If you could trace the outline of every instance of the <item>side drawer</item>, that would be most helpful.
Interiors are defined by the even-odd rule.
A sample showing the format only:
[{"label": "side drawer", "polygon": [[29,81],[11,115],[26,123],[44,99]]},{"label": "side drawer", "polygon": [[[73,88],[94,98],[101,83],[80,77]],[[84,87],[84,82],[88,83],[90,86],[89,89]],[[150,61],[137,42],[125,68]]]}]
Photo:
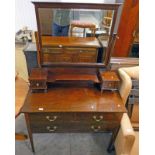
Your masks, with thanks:
[{"label": "side drawer", "polygon": [[46,89],[47,88],[46,81],[40,80],[30,80],[30,88],[35,89]]},{"label": "side drawer", "polygon": [[116,86],[114,82],[106,82],[108,81],[102,83],[102,89],[116,89]]}]

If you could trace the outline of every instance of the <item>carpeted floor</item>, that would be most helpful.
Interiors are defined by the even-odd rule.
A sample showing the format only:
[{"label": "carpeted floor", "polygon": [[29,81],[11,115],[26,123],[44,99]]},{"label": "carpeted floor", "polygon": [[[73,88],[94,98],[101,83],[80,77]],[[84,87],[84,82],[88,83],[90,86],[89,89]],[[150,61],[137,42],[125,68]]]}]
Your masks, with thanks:
[{"label": "carpeted floor", "polygon": [[[88,133],[55,133],[53,134],[33,134],[35,150],[36,151],[35,155],[115,155],[115,152],[109,153],[106,150],[110,139],[111,134],[105,133],[90,134]],[[16,141],[16,147],[15,145],[16,155],[33,155],[30,144],[29,139],[25,141]],[[24,116],[22,113],[16,120],[16,133],[26,133],[27,135],[27,131]]]}]

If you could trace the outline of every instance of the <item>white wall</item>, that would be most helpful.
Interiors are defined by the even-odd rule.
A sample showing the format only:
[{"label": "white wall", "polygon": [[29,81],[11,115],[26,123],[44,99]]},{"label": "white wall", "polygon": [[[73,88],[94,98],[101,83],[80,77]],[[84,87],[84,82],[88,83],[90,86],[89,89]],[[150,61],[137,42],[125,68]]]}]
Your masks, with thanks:
[{"label": "white wall", "polygon": [[[35,10],[34,6],[31,1],[52,1],[54,0],[50,0],[15,0],[15,32],[16,32],[20,29],[21,29],[25,26],[27,26],[29,29],[34,30],[36,31],[37,29],[36,18],[35,14]],[[55,0],[54,1],[63,2],[83,2],[98,3],[96,2],[100,3],[103,2],[108,3],[112,3],[116,1],[117,0],[97,0],[93,1],[89,0]]]},{"label": "white wall", "polygon": [[15,32],[17,32],[17,31],[25,26],[28,26],[28,28],[33,30],[37,30],[36,18],[35,13],[34,5],[30,2],[33,0],[15,0]]}]

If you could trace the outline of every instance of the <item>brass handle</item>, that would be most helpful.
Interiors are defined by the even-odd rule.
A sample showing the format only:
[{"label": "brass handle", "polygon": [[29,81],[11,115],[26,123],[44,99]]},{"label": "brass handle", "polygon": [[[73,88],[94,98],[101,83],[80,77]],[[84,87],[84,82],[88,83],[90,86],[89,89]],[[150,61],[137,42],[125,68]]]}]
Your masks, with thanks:
[{"label": "brass handle", "polygon": [[39,87],[39,83],[36,83],[36,86]]},{"label": "brass handle", "polygon": [[103,116],[99,116],[99,118],[96,117],[98,116],[93,116],[93,118],[96,122],[100,122],[103,118]]},{"label": "brass handle", "polygon": [[57,116],[53,116],[53,118],[50,118],[50,116],[46,116],[46,119],[50,121],[51,122],[55,121],[57,118]]},{"label": "brass handle", "polygon": [[91,130],[92,128],[94,132],[98,132],[101,128],[101,126],[94,127],[96,126],[92,125],[91,128]]},{"label": "brass handle", "polygon": [[46,128],[49,132],[53,132],[56,131],[57,127],[58,126],[52,126],[54,127],[47,126]]}]

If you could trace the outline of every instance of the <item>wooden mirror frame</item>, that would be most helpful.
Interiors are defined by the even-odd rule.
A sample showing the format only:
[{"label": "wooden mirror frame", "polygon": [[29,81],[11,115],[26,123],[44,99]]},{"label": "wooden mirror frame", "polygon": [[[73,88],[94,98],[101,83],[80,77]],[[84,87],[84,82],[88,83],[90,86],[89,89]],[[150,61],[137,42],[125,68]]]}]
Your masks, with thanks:
[{"label": "wooden mirror frame", "polygon": [[[119,7],[122,3],[107,4],[105,3],[75,3],[57,2],[38,2],[34,1],[36,2],[32,2],[35,6],[36,17],[37,21],[38,35],[36,35],[38,39],[36,39],[38,55],[38,63],[40,66],[41,67],[66,67],[70,66],[75,67],[94,67],[96,68],[107,67],[110,61],[111,55],[115,41],[116,37],[116,34],[114,34],[114,29],[116,21],[118,9]],[[107,48],[106,49],[105,53],[105,57],[102,63],[63,63],[51,63],[46,65],[42,63],[42,49],[41,32],[40,21],[39,17],[39,13],[38,9],[40,8],[56,8],[71,9],[69,8],[76,9],[93,9],[108,10],[112,10],[114,11],[113,18],[110,35]]]}]

